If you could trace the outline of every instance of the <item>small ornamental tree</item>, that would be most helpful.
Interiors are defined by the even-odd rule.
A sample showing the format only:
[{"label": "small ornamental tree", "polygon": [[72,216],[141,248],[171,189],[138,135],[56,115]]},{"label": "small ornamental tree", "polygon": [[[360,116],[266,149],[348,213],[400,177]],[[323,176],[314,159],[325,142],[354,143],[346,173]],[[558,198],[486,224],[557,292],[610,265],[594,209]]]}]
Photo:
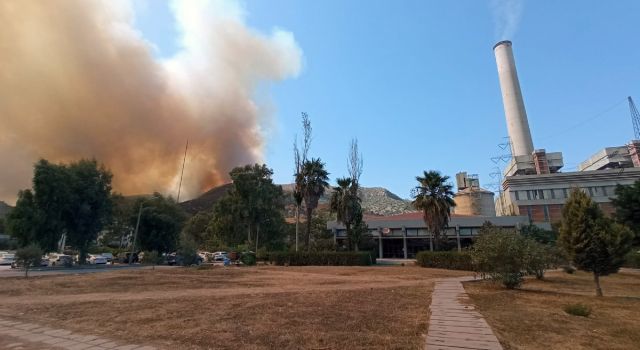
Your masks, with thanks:
[{"label": "small ornamental tree", "polygon": [[34,244],[31,244],[17,250],[15,256],[15,261],[18,266],[24,266],[25,272],[25,278],[28,278],[28,273],[29,269],[33,266],[40,266],[43,253],[42,249],[38,246]]},{"label": "small ornamental tree", "polygon": [[590,199],[588,195],[576,187],[571,193],[562,211],[562,221],[560,229],[559,243],[565,251],[570,260],[578,269],[593,273],[597,296],[603,295],[600,283],[600,276],[605,276],[617,272],[624,262],[625,255],[630,251],[633,235],[629,229],[606,218],[597,204]]}]

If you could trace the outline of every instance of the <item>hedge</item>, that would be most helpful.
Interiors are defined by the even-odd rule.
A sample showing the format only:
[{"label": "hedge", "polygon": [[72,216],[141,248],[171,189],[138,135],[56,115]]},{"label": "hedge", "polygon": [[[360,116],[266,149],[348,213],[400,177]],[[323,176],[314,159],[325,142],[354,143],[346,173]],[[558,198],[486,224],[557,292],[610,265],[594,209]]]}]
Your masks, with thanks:
[{"label": "hedge", "polygon": [[271,264],[282,266],[284,265],[297,266],[364,266],[371,265],[376,263],[375,255],[370,252],[342,252],[327,251],[323,252],[269,252],[268,259]]},{"label": "hedge", "polygon": [[637,250],[637,248],[634,248],[633,251],[629,252],[625,257],[625,262],[623,266],[625,267],[634,268],[640,268],[640,251]]},{"label": "hedge", "polygon": [[431,252],[431,251],[418,252],[416,256],[417,264],[423,267],[457,270],[462,270],[473,271],[473,266],[471,256],[468,252],[446,251]]}]

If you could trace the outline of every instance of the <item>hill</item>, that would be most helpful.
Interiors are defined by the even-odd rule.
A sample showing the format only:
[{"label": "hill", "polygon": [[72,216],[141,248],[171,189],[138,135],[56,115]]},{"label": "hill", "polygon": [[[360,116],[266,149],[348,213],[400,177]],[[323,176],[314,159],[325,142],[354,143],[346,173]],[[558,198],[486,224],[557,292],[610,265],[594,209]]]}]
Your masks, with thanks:
[{"label": "hill", "polygon": [[212,209],[216,202],[226,194],[232,187],[232,183],[228,183],[211,189],[199,196],[191,200],[185,201],[178,204],[182,207],[187,213],[194,215],[200,211],[203,211]]},{"label": "hill", "polygon": [[[374,215],[391,215],[404,213],[414,211],[409,201],[403,199],[393,193],[382,187],[361,187],[361,192],[362,204],[365,214]],[[226,184],[211,189],[200,196],[194,199],[180,203],[181,207],[191,215],[203,210],[210,210],[220,198],[228,192],[233,184]],[[294,210],[293,190],[294,184],[283,184],[281,185],[286,196],[285,203],[287,217],[292,217]],[[328,188],[325,194],[320,200],[320,208],[328,207],[329,200],[331,195],[332,189]]]}]

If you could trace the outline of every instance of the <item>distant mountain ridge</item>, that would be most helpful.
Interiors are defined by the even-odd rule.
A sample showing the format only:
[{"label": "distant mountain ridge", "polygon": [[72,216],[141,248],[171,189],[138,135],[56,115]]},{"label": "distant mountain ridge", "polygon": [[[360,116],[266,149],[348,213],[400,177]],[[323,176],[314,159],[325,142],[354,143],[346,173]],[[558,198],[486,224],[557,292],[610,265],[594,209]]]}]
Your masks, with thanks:
[{"label": "distant mountain ridge", "polygon": [[[415,211],[409,201],[403,199],[397,195],[382,187],[361,187],[360,192],[362,202],[362,206],[366,214],[373,215],[392,215],[405,213]],[[217,201],[231,189],[232,184],[230,183],[213,188],[199,196],[191,200],[179,203],[181,207],[190,214],[194,214],[200,211],[207,210],[211,210]],[[285,204],[287,208],[294,206],[293,193],[295,184],[280,184],[286,197]],[[320,207],[327,207],[329,202],[332,191],[332,187],[328,187],[324,195],[320,200]],[[292,211],[287,209],[287,214]]]}]

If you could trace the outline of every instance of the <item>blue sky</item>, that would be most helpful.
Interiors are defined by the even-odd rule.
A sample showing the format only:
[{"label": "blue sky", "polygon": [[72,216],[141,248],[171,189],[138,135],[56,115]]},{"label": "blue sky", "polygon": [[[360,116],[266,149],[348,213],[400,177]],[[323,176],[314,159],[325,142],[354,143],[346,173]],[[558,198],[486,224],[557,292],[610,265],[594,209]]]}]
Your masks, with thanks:
[{"label": "blue sky", "polygon": [[[507,134],[492,46],[501,38],[496,34],[497,20],[490,1],[331,1],[256,0],[244,2],[249,26],[267,34],[278,27],[292,32],[304,54],[303,67],[299,77],[270,85],[269,93],[274,107],[275,124],[267,136],[265,161],[274,171],[277,183],[292,182],[292,148],[293,136],[300,133],[300,113],[305,110],[311,118],[314,137],[310,155],[326,161],[332,180],[347,174],[346,161],[350,139],[357,137],[364,156],[364,171],[361,181],[364,186],[382,186],[403,197],[408,197],[416,176],[424,170],[434,169],[452,177],[460,170],[479,174],[483,187],[494,181],[489,175],[497,165],[490,158],[505,153],[498,146]],[[640,1],[613,1],[524,1],[520,20],[511,38],[535,147],[564,153],[565,171],[575,170],[576,165],[603,147],[622,145],[634,137],[626,96],[632,96],[640,103],[640,53],[638,20]],[[172,56],[176,48],[172,15],[164,1],[148,1],[144,10],[137,14],[136,24],[145,37],[157,46],[159,56]]]}]

